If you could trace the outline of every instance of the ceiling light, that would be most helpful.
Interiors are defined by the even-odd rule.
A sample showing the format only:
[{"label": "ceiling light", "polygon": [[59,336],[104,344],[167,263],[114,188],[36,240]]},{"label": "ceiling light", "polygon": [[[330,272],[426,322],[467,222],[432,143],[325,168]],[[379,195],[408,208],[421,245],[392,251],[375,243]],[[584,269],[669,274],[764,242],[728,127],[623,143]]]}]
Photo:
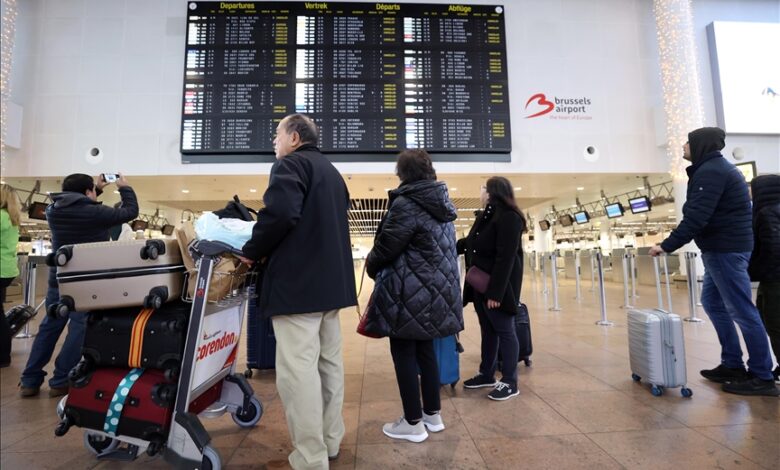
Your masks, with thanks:
[{"label": "ceiling light", "polygon": [[452,191],[456,191],[459,189],[455,187],[453,187],[449,189]]},{"label": "ceiling light", "polygon": [[115,194],[119,194],[121,193],[117,190],[114,190],[113,193]]},{"label": "ceiling light", "polygon": [[256,193],[257,191],[258,190],[254,188],[250,188],[249,191],[251,193]]},{"label": "ceiling light", "polygon": [[191,191],[187,189],[182,189],[181,192],[187,194]]},{"label": "ceiling light", "polygon": [[640,191],[645,190],[645,187],[643,186],[641,186],[636,188]]},{"label": "ceiling light", "polygon": [[671,213],[675,212],[675,209],[668,209],[668,212]]},{"label": "ceiling light", "polygon": [[586,188],[579,186],[581,187],[577,187],[576,190],[578,191],[582,191]]},{"label": "ceiling light", "polygon": [[516,191],[518,191],[522,190],[522,187],[521,187],[517,186],[519,187],[514,187],[515,192]]}]

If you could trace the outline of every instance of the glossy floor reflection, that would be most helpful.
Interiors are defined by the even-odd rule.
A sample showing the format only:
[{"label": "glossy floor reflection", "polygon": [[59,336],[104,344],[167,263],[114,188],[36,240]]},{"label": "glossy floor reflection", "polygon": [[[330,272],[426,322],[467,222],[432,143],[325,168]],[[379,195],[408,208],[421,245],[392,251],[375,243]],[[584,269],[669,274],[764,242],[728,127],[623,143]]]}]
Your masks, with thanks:
[{"label": "glossy floor reflection", "polygon": [[[697,371],[717,365],[719,346],[710,323],[684,323],[689,384],[695,395],[690,399],[682,398],[678,389],[667,390],[662,397],[652,397],[648,387],[633,382],[630,377],[622,286],[607,285],[608,316],[616,326],[602,327],[594,324],[599,318],[598,298],[584,281],[581,300],[574,299],[574,282],[562,280],[559,297],[561,312],[552,312],[550,295],[543,295],[541,279],[526,275],[522,296],[531,311],[534,351],[532,368],[520,367],[520,397],[504,402],[492,402],[486,398],[487,390],[442,389],[442,413],[447,429],[420,444],[394,442],[382,434],[381,425],[399,417],[401,408],[387,341],[363,338],[355,333],[357,315],[353,308],[342,313],[346,378],[344,415],[347,431],[339,457],[332,468],[435,468],[444,469],[523,468],[565,469],[582,468],[778,468],[780,453],[780,400],[772,398],[745,398],[723,394],[717,385],[702,380]],[[19,400],[16,385],[32,340],[14,340],[13,365],[0,371],[0,469],[165,468],[165,462],[142,457],[132,463],[99,462],[83,448],[81,431],[74,428],[63,438],[54,438],[56,400],[47,398],[45,386],[39,398]],[[269,461],[284,459],[291,449],[281,404],[275,389],[273,372],[256,373],[250,381],[265,407],[265,414],[256,429],[240,430],[229,417],[203,421],[227,468],[264,468]],[[472,307],[465,310],[466,329],[460,337],[466,351],[461,356],[461,379],[475,374],[479,361],[479,329]],[[655,289],[641,286],[633,303],[640,307],[655,307]],[[675,311],[687,316],[686,291],[673,289]],[[361,300],[366,302],[371,285],[367,285]],[[243,371],[244,349],[242,345],[239,366]]]}]

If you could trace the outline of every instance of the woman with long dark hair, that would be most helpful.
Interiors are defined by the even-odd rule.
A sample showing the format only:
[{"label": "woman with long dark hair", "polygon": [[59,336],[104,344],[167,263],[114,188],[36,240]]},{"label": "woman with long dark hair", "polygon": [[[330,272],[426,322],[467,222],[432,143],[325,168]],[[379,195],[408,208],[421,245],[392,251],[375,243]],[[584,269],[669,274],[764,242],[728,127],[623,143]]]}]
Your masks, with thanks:
[{"label": "woman with long dark hair", "polygon": [[[479,388],[488,387],[493,389],[487,396],[494,400],[505,400],[519,394],[517,383],[517,369],[519,345],[515,329],[514,315],[518,313],[523,272],[520,239],[526,227],[526,221],[516,203],[512,184],[505,177],[491,177],[482,188],[481,199],[485,209],[478,216],[467,237],[458,241],[458,252],[465,255],[468,268],[474,267],[489,276],[486,291],[480,292],[466,281],[463,296],[464,303],[473,302],[479,319],[481,334],[481,361],[479,374],[463,383],[465,388]],[[495,375],[499,345],[501,353],[502,377],[496,382]]]}]

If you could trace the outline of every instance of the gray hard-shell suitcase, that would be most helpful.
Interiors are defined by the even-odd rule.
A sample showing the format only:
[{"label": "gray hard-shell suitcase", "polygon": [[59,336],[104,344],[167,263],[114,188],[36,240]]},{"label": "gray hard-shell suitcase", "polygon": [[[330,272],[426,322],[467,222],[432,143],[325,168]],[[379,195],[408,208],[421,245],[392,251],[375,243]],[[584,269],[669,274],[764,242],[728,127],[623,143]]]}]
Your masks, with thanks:
[{"label": "gray hard-shell suitcase", "polygon": [[684,341],[681,318],[677,315],[669,313],[659,309],[633,309],[628,312],[629,353],[632,378],[636,381],[643,380],[651,385],[651,391],[653,395],[660,396],[665,388],[681,387],[681,394],[685,397],[692,397],[692,391],[685,386],[687,380]]},{"label": "gray hard-shell suitcase", "polygon": [[49,315],[65,315],[70,311],[87,311],[138,306],[158,308],[165,302],[179,298],[182,290],[184,268],[177,240],[173,239],[137,240],[91,243],[63,246],[49,256],[48,263],[57,267],[57,279],[59,287],[60,302],[49,307]]}]

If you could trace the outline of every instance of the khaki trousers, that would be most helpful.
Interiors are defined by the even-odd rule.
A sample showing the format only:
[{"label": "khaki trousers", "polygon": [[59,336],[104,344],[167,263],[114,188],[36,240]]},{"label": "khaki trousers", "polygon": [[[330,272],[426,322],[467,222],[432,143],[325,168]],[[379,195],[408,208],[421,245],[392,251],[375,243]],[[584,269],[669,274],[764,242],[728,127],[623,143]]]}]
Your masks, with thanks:
[{"label": "khaki trousers", "polygon": [[345,432],[342,412],[344,392],[344,375],[339,310],[323,312],[274,316],[272,320],[277,343],[276,352],[276,382],[278,391],[284,407],[288,428],[294,449],[287,459],[295,470],[328,469],[328,456],[337,454]]}]

